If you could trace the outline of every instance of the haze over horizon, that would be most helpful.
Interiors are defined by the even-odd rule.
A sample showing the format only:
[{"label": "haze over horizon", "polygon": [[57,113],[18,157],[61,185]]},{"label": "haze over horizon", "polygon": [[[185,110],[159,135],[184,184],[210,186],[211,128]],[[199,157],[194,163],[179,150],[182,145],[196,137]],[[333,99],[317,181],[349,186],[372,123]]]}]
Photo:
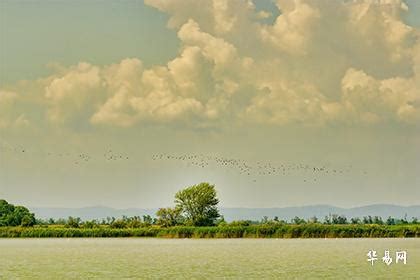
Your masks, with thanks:
[{"label": "haze over horizon", "polygon": [[241,1],[148,0],[113,2],[81,1],[17,1],[5,0],[0,2],[0,197],[17,204],[41,207],[85,207],[100,205],[117,208],[154,208],[172,205],[175,192],[185,187],[202,182],[215,184],[222,207],[264,208],[327,204],[345,208],[374,204],[420,205],[420,3],[415,1],[388,0],[380,1],[293,1],[287,0]]}]

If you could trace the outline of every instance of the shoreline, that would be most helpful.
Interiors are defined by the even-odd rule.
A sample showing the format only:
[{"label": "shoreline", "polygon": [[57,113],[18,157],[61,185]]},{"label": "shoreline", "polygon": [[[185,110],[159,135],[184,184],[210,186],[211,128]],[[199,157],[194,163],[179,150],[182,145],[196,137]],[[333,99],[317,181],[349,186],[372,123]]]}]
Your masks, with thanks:
[{"label": "shoreline", "polygon": [[7,227],[0,227],[0,238],[122,238],[130,238],[135,237],[142,238],[146,237],[153,238],[166,238],[170,239],[185,238],[205,239],[230,238],[272,238],[287,239],[300,238],[304,239],[319,238],[420,238],[420,224],[392,225],[336,225],[314,224],[292,225],[284,224],[282,225],[264,225],[195,227],[191,226],[159,227],[154,226],[138,228],[112,228],[108,226],[100,226],[93,228],[72,228],[61,226]]}]

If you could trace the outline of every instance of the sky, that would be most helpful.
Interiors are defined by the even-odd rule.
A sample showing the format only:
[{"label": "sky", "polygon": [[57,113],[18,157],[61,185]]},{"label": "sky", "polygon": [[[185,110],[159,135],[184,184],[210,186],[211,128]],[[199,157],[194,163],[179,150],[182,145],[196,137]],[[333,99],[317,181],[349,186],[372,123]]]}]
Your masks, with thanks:
[{"label": "sky", "polygon": [[174,193],[184,187],[202,182],[210,182],[216,186],[222,207],[279,207],[324,204],[346,207],[382,203],[405,205],[420,204],[420,39],[420,2],[412,0],[340,0],[334,1],[284,0],[270,1],[221,0],[69,1],[23,1],[1,0],[0,5],[0,197],[14,203],[40,207],[79,207],[100,205],[121,208],[152,208],[172,206]]}]

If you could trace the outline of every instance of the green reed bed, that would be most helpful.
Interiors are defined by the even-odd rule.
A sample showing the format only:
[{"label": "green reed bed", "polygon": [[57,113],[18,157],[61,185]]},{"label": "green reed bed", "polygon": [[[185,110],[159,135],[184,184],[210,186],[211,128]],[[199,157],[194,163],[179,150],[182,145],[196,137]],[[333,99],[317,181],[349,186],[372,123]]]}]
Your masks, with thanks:
[{"label": "green reed bed", "polygon": [[167,228],[154,226],[141,228],[112,228],[108,226],[99,226],[95,228],[72,228],[55,226],[13,227],[0,227],[0,238],[70,238],[77,237],[81,238],[92,237],[150,237],[173,238],[375,238],[420,237],[420,225],[329,225],[313,223],[314,224],[290,225],[286,224],[278,225],[263,225],[204,227],[182,226],[169,227]]}]

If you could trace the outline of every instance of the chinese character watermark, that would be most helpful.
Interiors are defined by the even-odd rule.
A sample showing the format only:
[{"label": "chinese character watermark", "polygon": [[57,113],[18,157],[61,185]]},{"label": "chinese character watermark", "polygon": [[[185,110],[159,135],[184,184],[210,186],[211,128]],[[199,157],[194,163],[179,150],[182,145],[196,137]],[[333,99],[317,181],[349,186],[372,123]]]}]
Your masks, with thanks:
[{"label": "chinese character watermark", "polygon": [[385,250],[384,255],[384,257],[382,259],[385,264],[389,266],[392,262],[392,257],[390,257],[390,252],[389,250]]},{"label": "chinese character watermark", "polygon": [[377,256],[377,252],[375,250],[371,250],[367,253],[368,259],[367,261],[370,261],[372,266],[373,266],[375,260],[376,261],[378,259]]},{"label": "chinese character watermark", "polygon": [[397,251],[396,254],[396,263],[400,262],[398,261],[403,261],[404,265],[405,264],[407,263],[407,252],[405,251]]},{"label": "chinese character watermark", "polygon": [[[395,256],[395,263],[397,264],[402,262],[403,264],[407,264],[407,252],[405,251],[396,251]],[[374,264],[374,262],[378,260],[378,255],[376,250],[372,250],[368,251],[367,256],[368,257],[367,261],[371,263],[372,267]],[[387,266],[391,265],[393,261],[393,259],[391,256],[390,250],[385,250],[383,255],[382,260]]]}]

